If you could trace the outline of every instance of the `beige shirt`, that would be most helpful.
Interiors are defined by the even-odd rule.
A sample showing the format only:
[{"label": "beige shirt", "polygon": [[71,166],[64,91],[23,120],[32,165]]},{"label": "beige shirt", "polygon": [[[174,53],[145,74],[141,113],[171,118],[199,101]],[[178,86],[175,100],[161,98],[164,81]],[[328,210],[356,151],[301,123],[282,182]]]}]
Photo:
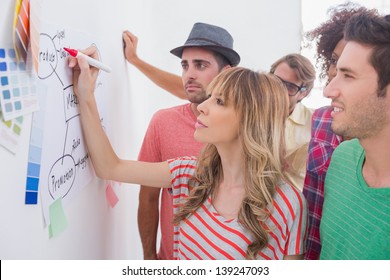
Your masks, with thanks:
[{"label": "beige shirt", "polygon": [[306,107],[301,103],[297,103],[294,110],[287,120],[285,133],[286,135],[287,161],[289,165],[286,176],[296,187],[302,191],[304,183],[304,179],[306,172],[306,165],[308,153],[308,147],[311,136],[311,126],[313,110]]}]

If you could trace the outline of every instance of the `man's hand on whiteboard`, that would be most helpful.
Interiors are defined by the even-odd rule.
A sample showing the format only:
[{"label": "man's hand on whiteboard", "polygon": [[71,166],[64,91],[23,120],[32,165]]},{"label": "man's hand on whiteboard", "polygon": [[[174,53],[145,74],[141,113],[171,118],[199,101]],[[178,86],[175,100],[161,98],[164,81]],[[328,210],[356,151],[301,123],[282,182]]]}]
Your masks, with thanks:
[{"label": "man's hand on whiteboard", "polygon": [[134,65],[137,61],[139,59],[137,55],[137,50],[138,38],[133,34],[129,31],[127,30],[123,32],[124,52],[126,60],[130,63]]},{"label": "man's hand on whiteboard", "polygon": [[[78,99],[88,99],[94,92],[96,80],[99,72],[99,69],[90,66],[86,59],[82,55],[77,57],[69,57],[68,65],[73,69],[73,88],[74,92],[78,97]],[[92,46],[86,49],[81,51],[83,53],[95,59],[98,59],[98,54],[96,48]]]}]

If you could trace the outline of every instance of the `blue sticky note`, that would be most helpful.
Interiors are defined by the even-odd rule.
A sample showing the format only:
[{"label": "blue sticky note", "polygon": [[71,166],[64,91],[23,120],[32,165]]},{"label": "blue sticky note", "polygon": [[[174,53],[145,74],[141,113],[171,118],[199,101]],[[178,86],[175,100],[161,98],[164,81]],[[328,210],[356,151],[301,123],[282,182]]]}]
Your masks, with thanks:
[{"label": "blue sticky note", "polygon": [[40,148],[35,151],[37,156],[38,154],[39,156],[39,160],[34,161],[36,162],[40,162],[40,157],[41,149],[40,151],[43,141],[43,129],[38,128],[34,128],[31,133],[30,138],[30,145],[34,145],[38,148]]},{"label": "blue sticky note", "polygon": [[19,83],[19,79],[17,75],[12,75],[10,78],[10,82],[14,85],[18,85]]},{"label": "blue sticky note", "polygon": [[17,63],[15,62],[11,62],[10,64],[9,62],[9,67],[11,71],[13,71],[17,70]]},{"label": "blue sticky note", "polygon": [[25,204],[37,204],[38,196],[38,192],[26,192],[25,199]]},{"label": "blue sticky note", "polygon": [[8,79],[8,77],[6,76],[2,76],[0,79],[2,87],[3,86],[5,86],[9,84]]},{"label": "blue sticky note", "polygon": [[8,52],[8,56],[12,58],[16,58],[16,54],[14,49],[9,49]]},{"label": "blue sticky note", "polygon": [[9,90],[4,90],[3,93],[3,99],[6,100],[10,99],[11,95]]},{"label": "blue sticky note", "polygon": [[14,88],[13,91],[13,96],[15,97],[19,97],[20,96],[20,92],[19,88]]},{"label": "blue sticky note", "polygon": [[24,71],[26,70],[26,66],[24,62],[21,62],[19,65],[19,70]]},{"label": "blue sticky note", "polygon": [[[27,171],[28,176],[34,176],[38,178],[40,174],[40,164],[36,164],[36,163],[29,162],[28,165],[28,173]],[[28,177],[27,180],[28,181],[31,177]]]},{"label": "blue sticky note", "polygon": [[22,93],[24,96],[29,94],[29,90],[28,87],[22,87],[21,89]]},{"label": "blue sticky note", "polygon": [[[26,186],[26,190],[35,191],[39,190],[38,189],[39,183],[39,178],[29,177],[27,177]],[[38,177],[39,175],[39,170],[38,172]]]},{"label": "blue sticky note", "polygon": [[5,58],[5,49],[0,48],[0,58]]},{"label": "blue sticky note", "polygon": [[21,110],[22,106],[20,101],[18,101],[14,102],[15,111],[16,110]]},{"label": "blue sticky note", "polygon": [[4,71],[2,72],[7,71],[7,66],[6,62],[0,62],[0,71]]},{"label": "blue sticky note", "polygon": [[5,106],[5,111],[8,113],[13,111],[12,103],[6,103]]},{"label": "blue sticky note", "polygon": [[21,124],[23,123],[23,116],[18,116],[20,117],[15,118],[16,121]]},{"label": "blue sticky note", "polygon": [[36,163],[41,161],[41,155],[42,149],[39,147],[32,145],[30,145],[29,156],[29,158],[28,156],[30,162],[34,162]]}]

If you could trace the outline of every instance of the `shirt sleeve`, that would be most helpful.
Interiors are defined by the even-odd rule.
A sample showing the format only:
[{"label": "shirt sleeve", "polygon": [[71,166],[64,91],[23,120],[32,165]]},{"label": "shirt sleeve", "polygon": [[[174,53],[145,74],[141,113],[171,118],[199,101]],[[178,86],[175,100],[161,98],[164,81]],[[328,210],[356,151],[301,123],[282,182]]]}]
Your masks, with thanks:
[{"label": "shirt sleeve", "polygon": [[179,206],[182,202],[182,198],[187,198],[190,190],[189,181],[195,173],[196,169],[196,157],[180,157],[174,159],[168,160],[169,167],[170,167],[172,183],[170,190],[173,198],[173,202],[174,212]]},{"label": "shirt sleeve", "polygon": [[321,249],[320,234],[319,228],[322,215],[322,208],[324,200],[324,180],[330,161],[331,156],[334,150],[339,144],[341,142],[341,138],[332,132],[331,127],[332,119],[330,114],[332,110],[328,107],[324,107],[314,111],[312,122],[312,136],[309,144],[307,165],[307,169],[304,184],[303,193],[306,198],[308,206],[308,219],[309,224],[308,233],[306,244],[307,251],[304,259],[319,259]]}]

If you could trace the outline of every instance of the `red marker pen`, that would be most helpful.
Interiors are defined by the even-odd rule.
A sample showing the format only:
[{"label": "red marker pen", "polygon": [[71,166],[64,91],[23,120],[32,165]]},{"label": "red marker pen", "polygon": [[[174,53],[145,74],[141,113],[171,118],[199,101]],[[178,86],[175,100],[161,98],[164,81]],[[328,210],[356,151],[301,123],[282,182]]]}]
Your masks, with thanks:
[{"label": "red marker pen", "polygon": [[107,72],[111,72],[111,68],[105,65],[99,61],[91,57],[86,55],[79,51],[75,49],[72,49],[64,47],[64,50],[68,52],[71,56],[76,57],[82,56],[86,59],[89,64],[90,65]]}]

